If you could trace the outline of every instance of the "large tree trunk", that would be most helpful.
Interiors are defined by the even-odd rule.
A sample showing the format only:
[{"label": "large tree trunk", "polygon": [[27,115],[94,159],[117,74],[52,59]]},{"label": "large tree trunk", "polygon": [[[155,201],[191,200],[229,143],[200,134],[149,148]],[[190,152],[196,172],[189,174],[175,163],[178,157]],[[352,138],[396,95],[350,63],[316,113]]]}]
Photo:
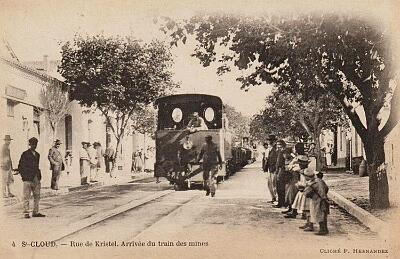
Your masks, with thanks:
[{"label": "large tree trunk", "polygon": [[316,146],[315,147],[316,165],[316,170],[319,171],[322,169],[322,158],[321,153],[320,136],[320,132],[317,132],[313,134],[313,138]]},{"label": "large tree trunk", "polygon": [[116,142],[117,142],[115,151],[114,162],[112,167],[112,171],[114,171],[116,166],[119,162],[120,156],[120,148],[122,141],[122,137],[120,138],[116,138]]},{"label": "large tree trunk", "polygon": [[384,146],[384,139],[377,134],[372,134],[376,136],[363,138],[363,141],[366,153],[367,167],[369,178],[369,192],[370,204],[372,208],[388,208],[390,204],[389,203],[389,191],[388,180],[387,176],[386,169],[379,167],[384,163],[385,159]]}]

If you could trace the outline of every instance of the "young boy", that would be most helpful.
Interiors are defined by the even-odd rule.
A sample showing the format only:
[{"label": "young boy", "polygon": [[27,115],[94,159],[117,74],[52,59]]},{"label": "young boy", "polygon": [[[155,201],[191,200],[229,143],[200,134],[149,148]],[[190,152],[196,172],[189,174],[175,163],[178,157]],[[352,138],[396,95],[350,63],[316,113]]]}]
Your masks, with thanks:
[{"label": "young boy", "polygon": [[322,180],[323,176],[322,172],[317,172],[317,178],[311,182],[308,188],[310,190],[306,196],[312,199],[310,206],[310,210],[311,222],[315,223],[319,223],[319,232],[315,233],[317,235],[327,235],[329,232],[327,226],[327,216],[329,213],[329,205],[327,195],[329,188],[326,183]]}]

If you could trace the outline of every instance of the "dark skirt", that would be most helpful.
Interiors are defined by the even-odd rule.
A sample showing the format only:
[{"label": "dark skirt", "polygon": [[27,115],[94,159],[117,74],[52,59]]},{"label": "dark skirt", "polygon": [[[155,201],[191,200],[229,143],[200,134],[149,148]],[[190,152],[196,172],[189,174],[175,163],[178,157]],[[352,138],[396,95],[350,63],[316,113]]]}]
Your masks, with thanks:
[{"label": "dark skirt", "polygon": [[292,176],[289,182],[286,186],[285,197],[285,203],[289,205],[292,205],[295,199],[296,195],[298,191],[298,187],[297,189],[296,184],[299,180],[300,179],[300,175],[299,172],[291,172],[292,174]]}]

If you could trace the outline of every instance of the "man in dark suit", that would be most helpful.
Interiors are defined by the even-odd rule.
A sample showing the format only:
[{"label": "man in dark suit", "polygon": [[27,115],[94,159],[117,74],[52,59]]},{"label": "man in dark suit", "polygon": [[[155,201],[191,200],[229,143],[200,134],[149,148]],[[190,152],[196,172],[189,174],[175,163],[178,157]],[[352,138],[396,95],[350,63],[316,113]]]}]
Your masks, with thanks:
[{"label": "man in dark suit", "polygon": [[29,144],[30,148],[24,152],[23,152],[19,161],[18,169],[23,181],[23,211],[25,218],[30,218],[29,211],[29,200],[33,192],[34,204],[32,215],[34,217],[45,217],[45,215],[39,213],[39,206],[41,183],[40,184],[41,177],[41,173],[39,168],[40,154],[35,151],[37,146],[38,140],[34,137],[29,139]]},{"label": "man in dark suit", "polygon": [[272,199],[272,200],[268,202],[271,203],[275,202],[277,198],[276,181],[276,168],[277,154],[275,142],[276,140],[276,136],[271,134],[272,135],[269,135],[267,139],[268,143],[268,147],[266,151],[265,158],[265,167],[267,171],[268,188]]},{"label": "man in dark suit", "polygon": [[282,140],[278,140],[276,144],[276,149],[277,153],[275,169],[276,179],[276,187],[278,199],[278,204],[273,206],[273,207],[278,208],[285,207],[285,190],[286,180],[284,174],[285,176],[285,165],[284,150],[286,146],[286,143]]},{"label": "man in dark suit", "polygon": [[56,141],[55,139],[54,145],[49,151],[48,157],[50,164],[50,168],[52,172],[51,185],[51,189],[55,190],[59,189],[58,185],[61,172],[63,169],[63,157],[60,152],[59,149],[61,142],[58,138]]}]

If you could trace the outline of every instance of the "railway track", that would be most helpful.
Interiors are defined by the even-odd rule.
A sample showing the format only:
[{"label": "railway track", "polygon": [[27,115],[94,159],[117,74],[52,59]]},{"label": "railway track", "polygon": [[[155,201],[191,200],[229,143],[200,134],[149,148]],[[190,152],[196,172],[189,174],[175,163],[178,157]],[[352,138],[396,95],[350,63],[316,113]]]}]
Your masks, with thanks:
[{"label": "railway track", "polygon": [[[102,213],[93,215],[78,222],[68,225],[58,231],[55,235],[54,241],[61,244],[72,240],[86,240],[97,237],[103,233],[103,229],[107,231],[107,237],[109,238],[114,235],[119,238],[123,239],[128,237],[137,236],[148,228],[155,224],[163,218],[169,215],[204,193],[195,191],[185,195],[183,192],[176,192],[173,190],[165,190],[147,196],[141,199],[132,201],[128,203]],[[143,212],[148,210],[152,213]]]}]

